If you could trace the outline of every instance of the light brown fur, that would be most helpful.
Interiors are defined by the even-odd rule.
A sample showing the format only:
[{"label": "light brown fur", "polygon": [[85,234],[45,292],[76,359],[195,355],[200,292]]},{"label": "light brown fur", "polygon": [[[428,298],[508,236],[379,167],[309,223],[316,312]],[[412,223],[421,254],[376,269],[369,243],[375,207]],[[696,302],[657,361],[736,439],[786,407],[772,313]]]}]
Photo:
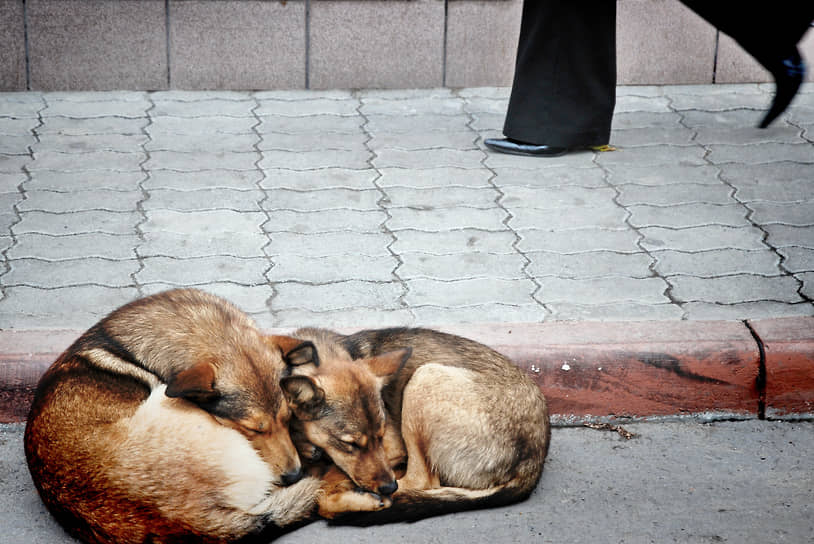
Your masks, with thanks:
[{"label": "light brown fur", "polygon": [[[297,399],[289,396],[296,417],[292,425],[302,426],[303,434],[313,444],[323,449],[357,486],[388,499],[378,486],[385,479],[369,477],[406,462],[406,472],[398,482],[398,491],[392,494],[393,505],[372,520],[408,519],[450,511],[509,503],[524,499],[535,488],[542,471],[551,435],[546,401],[536,385],[513,363],[488,347],[468,339],[424,329],[388,329],[364,331],[348,336],[316,329],[301,329],[293,335],[313,342],[319,355],[320,366],[306,365],[294,368],[293,373],[312,380],[314,390],[326,400],[331,419],[315,417],[300,423]],[[357,422],[370,420],[378,410],[385,410],[385,436],[380,427],[358,426],[352,434],[357,444],[361,433],[370,446],[344,451],[340,421],[352,429]],[[392,374],[380,371],[378,380],[372,380],[368,362],[380,359],[396,361],[410,355]],[[341,371],[342,379],[326,378],[347,367],[350,358],[362,367],[355,373]],[[340,513],[340,504],[332,508],[324,499],[320,512],[330,518]],[[331,492],[342,495],[354,486],[335,479]],[[347,459],[348,454],[357,458],[376,459],[359,467]],[[367,402],[340,402],[350,394],[366,398]],[[373,402],[380,388],[383,401]]]},{"label": "light brown fur", "polygon": [[25,450],[32,477],[45,504],[70,533],[89,543],[116,543],[227,542],[272,525],[283,526],[305,518],[311,513],[320,484],[315,478],[301,478],[301,465],[287,428],[290,414],[279,384],[287,365],[283,353],[308,350],[308,344],[288,337],[263,338],[249,317],[227,302],[198,290],[186,289],[161,293],[120,307],[89,330],[59,357],[40,381],[25,430]]}]

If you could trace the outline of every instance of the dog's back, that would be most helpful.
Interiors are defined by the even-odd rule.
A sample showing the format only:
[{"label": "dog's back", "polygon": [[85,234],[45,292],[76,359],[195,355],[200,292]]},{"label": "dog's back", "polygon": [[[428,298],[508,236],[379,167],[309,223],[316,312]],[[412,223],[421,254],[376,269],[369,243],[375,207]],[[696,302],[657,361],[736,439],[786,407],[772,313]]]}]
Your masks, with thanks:
[{"label": "dog's back", "polygon": [[[426,329],[408,328],[385,329],[362,331],[343,338],[342,344],[354,358],[368,357],[402,348],[412,348],[412,355],[383,393],[389,414],[399,423],[407,446],[408,470],[395,496],[392,511],[381,511],[377,517],[398,516],[407,512],[417,516],[446,511],[508,503],[523,499],[534,489],[542,472],[550,438],[549,418],[545,400],[539,389],[522,370],[501,354],[477,342],[457,336]],[[429,480],[436,489],[422,490]]]}]

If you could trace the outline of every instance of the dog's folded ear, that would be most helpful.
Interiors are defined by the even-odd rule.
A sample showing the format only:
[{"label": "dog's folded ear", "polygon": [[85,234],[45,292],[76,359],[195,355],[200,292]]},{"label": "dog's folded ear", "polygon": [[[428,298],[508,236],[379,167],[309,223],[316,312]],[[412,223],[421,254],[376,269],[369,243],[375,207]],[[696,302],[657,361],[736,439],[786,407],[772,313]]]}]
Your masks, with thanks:
[{"label": "dog's folded ear", "polygon": [[306,376],[289,376],[281,379],[280,384],[287,399],[294,412],[296,417],[304,421],[316,419],[319,416],[324,405],[325,394],[323,389],[319,387],[313,379]]},{"label": "dog's folded ear", "polygon": [[215,386],[215,381],[216,371],[214,365],[208,362],[202,362],[179,373],[169,380],[165,394],[169,397],[176,398],[184,398],[198,404],[209,402],[217,398],[219,394]]},{"label": "dog's folded ear", "polygon": [[319,367],[319,359],[317,351],[314,345],[311,341],[307,341],[287,336],[272,335],[264,337],[267,344],[275,346],[280,349],[287,364],[293,366],[299,366],[311,363]]},{"label": "dog's folded ear", "polygon": [[365,359],[365,363],[373,374],[378,377],[386,378],[391,376],[400,370],[412,354],[412,349],[408,347],[395,350]]}]

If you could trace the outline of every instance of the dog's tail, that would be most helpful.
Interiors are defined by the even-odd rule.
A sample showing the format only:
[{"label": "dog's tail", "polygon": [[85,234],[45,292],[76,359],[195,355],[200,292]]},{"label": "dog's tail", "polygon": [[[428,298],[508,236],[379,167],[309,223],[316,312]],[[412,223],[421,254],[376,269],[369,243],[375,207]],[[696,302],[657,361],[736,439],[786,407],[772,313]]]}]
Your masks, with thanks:
[{"label": "dog's tail", "polygon": [[443,487],[425,490],[399,490],[392,497],[392,506],[376,512],[355,513],[337,517],[335,523],[362,526],[395,522],[410,522],[429,517],[470,510],[502,506],[525,500],[531,494],[534,486],[518,485],[514,480],[509,483],[481,490],[453,487]]}]

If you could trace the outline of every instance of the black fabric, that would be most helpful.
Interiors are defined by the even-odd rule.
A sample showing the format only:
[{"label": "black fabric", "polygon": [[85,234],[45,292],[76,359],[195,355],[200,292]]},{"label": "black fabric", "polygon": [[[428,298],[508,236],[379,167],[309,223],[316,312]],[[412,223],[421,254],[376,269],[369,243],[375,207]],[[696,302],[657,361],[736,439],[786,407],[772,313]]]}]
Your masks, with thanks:
[{"label": "black fabric", "polygon": [[514,80],[503,133],[514,140],[559,147],[574,147],[608,144],[615,102],[616,70],[616,2],[612,0],[525,0],[523,10]]},{"label": "black fabric", "polygon": [[747,52],[772,73],[782,68],[782,61],[794,55],[796,44],[800,41],[814,19],[814,0],[776,0],[770,3],[754,1],[716,0],[680,0],[688,7],[722,32],[730,36]]}]

